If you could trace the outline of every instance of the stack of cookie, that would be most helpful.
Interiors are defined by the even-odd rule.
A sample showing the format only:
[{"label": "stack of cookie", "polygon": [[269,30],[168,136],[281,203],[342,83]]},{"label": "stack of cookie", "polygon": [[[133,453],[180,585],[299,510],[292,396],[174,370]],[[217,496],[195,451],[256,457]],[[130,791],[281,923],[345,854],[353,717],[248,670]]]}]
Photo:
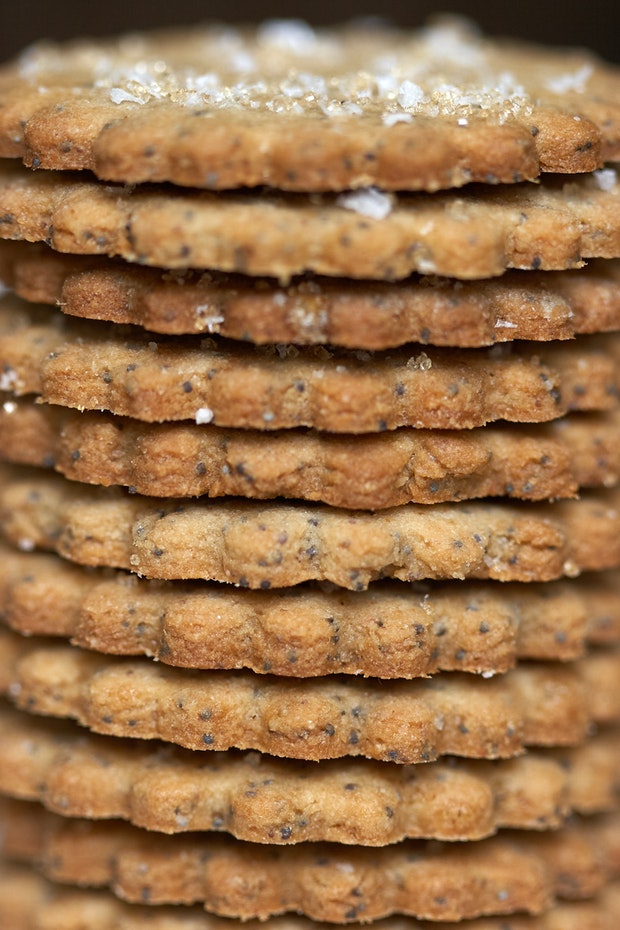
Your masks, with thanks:
[{"label": "stack of cookie", "polygon": [[0,921],[5,930],[207,929],[224,917],[309,930],[315,922],[363,923],[406,914],[411,928],[465,926],[472,930],[614,930],[620,914],[619,772],[620,472],[620,186],[612,161],[620,159],[620,73],[588,57],[489,42],[461,23],[441,22],[414,35],[362,25],[323,33],[297,22],[272,22],[247,33],[222,27],[29,50],[0,77],[0,274],[8,289],[0,304],[1,486],[0,788],[5,862],[0,880]]}]

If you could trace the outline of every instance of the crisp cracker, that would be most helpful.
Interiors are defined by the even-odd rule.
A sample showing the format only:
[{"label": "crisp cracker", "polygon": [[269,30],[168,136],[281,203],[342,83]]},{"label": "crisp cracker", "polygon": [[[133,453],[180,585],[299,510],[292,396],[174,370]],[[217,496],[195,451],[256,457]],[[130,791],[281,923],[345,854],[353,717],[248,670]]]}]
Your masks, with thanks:
[{"label": "crisp cracker", "polygon": [[43,873],[57,881],[90,885],[109,885],[118,896],[137,903],[202,903],[207,911],[224,916],[259,919],[291,911],[336,923],[364,922],[395,913],[439,920],[455,920],[487,914],[522,912],[537,914],[551,907],[556,898],[582,899],[592,896],[620,872],[620,820],[617,814],[575,823],[548,834],[510,834],[472,843],[443,844],[409,841],[379,850],[323,844],[303,844],[287,849],[249,844],[222,837],[157,836],[126,824],[71,820],[46,812],[37,804],[12,800],[1,805],[7,855],[25,862],[36,862]]},{"label": "crisp cracker", "polygon": [[546,178],[542,183],[485,188],[470,186],[458,193],[393,195],[387,215],[378,219],[360,212],[359,201],[343,201],[331,195],[193,191],[153,186],[130,188],[85,180],[83,176],[58,172],[29,172],[18,164],[0,165],[0,238],[46,242],[58,251],[94,255],[116,255],[133,262],[172,269],[199,268],[275,277],[285,284],[294,275],[306,272],[356,278],[401,279],[415,272],[475,280],[499,275],[509,268],[559,270],[580,267],[586,258],[620,258],[620,187],[615,169],[570,180]]},{"label": "crisp cracker", "polygon": [[465,350],[411,346],[391,353],[374,354],[288,346],[264,347],[159,337],[98,322],[70,320],[48,307],[36,307],[6,296],[0,304],[0,388],[18,394],[35,393],[49,403],[81,409],[104,409],[144,421],[191,420],[198,424],[270,430],[305,426],[327,431],[349,433],[382,432],[404,426],[433,429],[472,428],[494,420],[537,422],[555,419],[570,410],[603,410],[618,407],[620,335],[585,336],[575,343],[529,344]]},{"label": "crisp cracker", "polygon": [[545,425],[523,427],[489,426],[468,432],[400,429],[389,433],[356,436],[286,431],[272,434],[267,445],[263,433],[189,424],[147,424],[123,417],[36,404],[30,399],[5,395],[0,405],[0,447],[5,461],[53,468],[73,481],[106,486],[121,485],[141,494],[159,497],[236,496],[258,499],[288,498],[321,501],[332,506],[375,510],[412,502],[424,504],[502,495],[518,499],[539,500],[574,497],[581,487],[613,486],[617,483],[620,454],[620,415],[569,416]]},{"label": "crisp cracker", "polygon": [[314,840],[381,847],[408,838],[476,841],[506,827],[540,830],[559,827],[570,814],[612,811],[618,807],[620,731],[598,735],[575,750],[532,751],[517,760],[463,763],[460,759],[419,766],[388,766],[363,760],[306,764],[251,754],[216,753],[207,760],[193,752],[98,736],[86,736],[74,725],[43,722],[0,706],[0,792],[13,797],[39,801],[48,809],[67,817],[126,820],[137,826],[168,834],[191,831],[224,831],[246,841],[268,844],[292,844]]},{"label": "crisp cracker", "polygon": [[465,348],[521,340],[567,340],[581,333],[599,333],[620,329],[620,265],[612,260],[593,262],[579,272],[508,272],[496,281],[463,282],[426,276],[405,281],[395,288],[392,283],[320,278],[301,279],[283,288],[271,280],[191,271],[173,272],[127,264],[119,260],[59,253],[40,243],[0,241],[0,279],[28,301],[57,304],[69,315],[142,326],[151,331],[166,334],[214,334],[260,344],[334,345],[355,349],[380,350],[412,342]]},{"label": "crisp cracker", "polygon": [[[4,864],[0,872],[0,919],[5,930],[231,930],[231,919],[209,916],[197,906],[181,907],[160,905],[156,908],[122,902],[106,891],[85,889],[52,884],[28,867]],[[452,923],[419,921],[414,918],[386,918],[376,925],[379,930],[585,930],[616,930],[620,912],[620,887],[615,883],[609,883],[593,899],[559,903],[537,916],[485,917],[456,925]],[[259,922],[250,920],[243,923],[246,930],[328,930],[328,925],[289,915]]]},{"label": "crisp cracker", "polygon": [[42,715],[72,717],[95,732],[138,739],[158,738],[194,750],[254,749],[277,756],[315,760],[361,755],[381,761],[406,763],[430,761],[444,754],[481,758],[506,758],[519,754],[526,745],[555,746],[579,744],[593,724],[613,723],[620,717],[619,657],[616,651],[597,653],[564,666],[557,663],[523,665],[492,679],[454,673],[414,681],[388,682],[355,678],[295,679],[257,676],[249,672],[206,672],[171,668],[141,659],[129,661],[87,652],[75,647],[32,640],[1,630],[0,688],[19,706]]},{"label": "crisp cracker", "polygon": [[257,589],[288,587],[308,580],[329,581],[351,590],[364,590],[371,581],[388,577],[404,580],[486,578],[504,581],[546,581],[587,571],[616,567],[620,564],[620,502],[617,491],[587,492],[577,501],[526,503],[483,502],[425,505],[408,504],[376,514],[292,503],[227,500],[220,502],[140,497],[118,489],[79,485],[46,471],[0,464],[0,530],[18,547],[50,549],[79,564],[124,568],[149,578],[214,580]]},{"label": "crisp cracker", "polygon": [[[6,930],[121,930],[231,930],[231,920],[206,914],[197,906],[190,907],[160,906],[156,908],[122,902],[106,891],[72,888],[50,883],[28,867],[12,864],[3,866],[0,872],[0,917]],[[542,914],[534,916],[486,917],[458,923],[420,921],[414,918],[384,918],[377,926],[377,930],[585,930],[616,930],[620,912],[620,888],[613,882],[605,886],[593,899],[558,903]],[[243,923],[247,930],[329,930],[329,926],[306,918],[288,915],[259,922],[250,920]]]},{"label": "crisp cracker", "polygon": [[297,21],[268,23],[254,30],[235,31],[216,27],[146,34],[97,42],[34,46],[4,70],[0,79],[2,155],[20,156],[35,167],[90,168],[102,177],[130,181],[172,180],[176,183],[219,188],[264,184],[298,190],[321,190],[376,185],[393,188],[434,189],[480,179],[494,182],[536,177],[540,171],[587,171],[620,153],[619,71],[590,55],[485,39],[459,20],[446,20],[416,33],[378,26],[315,30]]},{"label": "crisp cracker", "polygon": [[51,555],[24,553],[1,546],[0,611],[6,624],[26,635],[62,636],[85,648],[109,654],[151,656],[168,665],[195,668],[249,668],[256,672],[303,678],[341,673],[387,678],[414,678],[448,670],[485,674],[504,673],[520,659],[574,660],[584,653],[587,644],[611,645],[620,639],[620,580],[614,571],[566,581],[524,585],[478,585],[462,582],[408,587],[381,582],[365,592],[325,591],[307,585],[278,592],[235,590],[212,585],[146,581],[127,574],[80,568]]}]

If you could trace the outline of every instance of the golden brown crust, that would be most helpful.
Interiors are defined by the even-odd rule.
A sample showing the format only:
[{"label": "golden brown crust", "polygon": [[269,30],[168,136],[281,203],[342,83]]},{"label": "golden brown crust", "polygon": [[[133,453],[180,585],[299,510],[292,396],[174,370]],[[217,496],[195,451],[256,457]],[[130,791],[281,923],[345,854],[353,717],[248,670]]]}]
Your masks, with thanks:
[{"label": "golden brown crust", "polygon": [[148,654],[170,665],[211,668],[249,667],[255,671],[297,677],[346,672],[386,678],[409,678],[441,671],[504,672],[520,658],[569,660],[583,654],[586,639],[593,643],[614,643],[620,636],[616,579],[613,573],[542,585],[485,587],[463,583],[412,588],[381,584],[366,592],[326,592],[306,587],[276,593],[227,590],[212,586],[150,582],[120,573],[92,572],[60,561],[55,556],[24,554],[3,547],[2,607],[6,620],[14,629],[29,634],[65,636],[90,649],[119,655]]},{"label": "golden brown crust", "polygon": [[107,414],[38,405],[29,398],[18,399],[6,394],[0,408],[0,445],[4,461],[52,467],[72,480],[105,486],[122,485],[137,493],[159,497],[234,496],[262,499],[280,497],[320,501],[338,507],[378,510],[410,502],[426,504],[491,496],[538,500],[574,497],[580,487],[614,486],[618,479],[617,463],[620,458],[620,417],[616,414],[565,417],[550,424],[524,427],[489,426],[469,432],[400,429],[390,433],[356,436],[286,431],[272,434],[267,445],[263,433],[186,424],[147,424]]},{"label": "golden brown crust", "polygon": [[344,511],[323,506],[230,500],[219,502],[146,498],[116,489],[77,485],[61,477],[16,466],[1,465],[0,526],[8,539],[22,548],[45,548],[81,564],[130,569],[148,578],[216,580],[259,589],[286,587],[310,580],[327,581],[354,590],[363,590],[371,581],[386,577],[404,580],[486,578],[504,581],[545,581],[586,571],[617,567],[620,561],[618,496],[613,492],[587,492],[580,501],[529,504],[523,502],[486,504],[482,502],[427,505],[404,505],[374,514],[363,511]]},{"label": "golden brown crust", "polygon": [[47,44],[28,50],[17,62],[4,68],[0,80],[0,152],[44,168],[91,168],[103,178],[130,181],[171,180],[178,184],[221,188],[264,184],[296,190],[336,190],[364,185],[433,190],[478,180],[509,182],[544,171],[583,172],[619,155],[618,71],[589,55],[484,39],[464,23],[445,21],[415,32],[373,27],[315,31],[303,23],[269,24],[225,36],[218,28],[174,31],[95,43]]},{"label": "golden brown crust", "polygon": [[320,278],[302,279],[282,288],[272,280],[187,271],[175,274],[104,258],[63,254],[37,243],[0,241],[0,279],[30,302],[57,303],[67,315],[141,325],[151,331],[172,334],[216,334],[257,344],[328,344],[356,349],[379,350],[413,342],[435,345],[474,347],[517,340],[566,340],[580,333],[600,333],[620,328],[620,266],[616,261],[595,261],[577,272],[508,272],[498,280],[467,282],[421,276],[395,286],[391,283]]},{"label": "golden brown crust", "polygon": [[615,170],[570,180],[549,178],[537,185],[524,184],[489,188],[471,186],[458,193],[392,195],[383,218],[368,217],[364,192],[347,195],[344,200],[330,195],[192,191],[160,187],[130,188],[100,184],[72,174],[49,172],[29,173],[21,166],[8,163],[0,167],[0,194],[4,212],[0,218],[0,238],[46,242],[58,251],[92,255],[116,255],[133,262],[172,269],[198,268],[276,277],[285,284],[296,274],[310,272],[339,277],[399,280],[415,272],[467,279],[495,277],[509,268],[559,270],[580,267],[586,258],[620,258],[620,188]]},{"label": "golden brown crust", "polygon": [[0,687],[19,706],[43,715],[71,717],[99,733],[142,739],[159,738],[193,750],[253,749],[288,758],[314,760],[363,755],[376,760],[407,763],[431,761],[444,754],[483,758],[506,758],[521,753],[525,745],[555,746],[579,744],[593,724],[616,722],[620,716],[617,651],[591,655],[570,665],[548,664],[524,665],[491,679],[453,673],[435,678],[396,683],[356,679],[290,679],[256,676],[248,672],[198,672],[168,668],[146,660],[118,660],[63,645],[46,645],[3,630]]},{"label": "golden brown crust", "polygon": [[[0,82],[0,151],[40,168],[90,167],[119,181],[174,181],[207,189],[108,186],[69,174],[0,167],[0,237],[46,241],[52,248],[82,254],[85,276],[55,256],[24,293],[66,298],[71,314],[86,285],[99,288],[83,315],[101,319],[138,276],[118,261],[116,280],[97,264],[104,253],[151,266],[139,280],[159,293],[145,319],[162,319],[162,302],[186,285],[195,290],[178,315],[174,295],[161,331],[206,331],[257,311],[259,341],[267,341],[270,304],[302,342],[321,343],[342,293],[342,275],[366,280],[344,290],[343,322],[350,327],[360,304],[371,322],[360,327],[360,351],[296,349],[288,340],[260,351],[187,338],[118,338],[114,325],[80,323],[24,306],[1,322],[0,387],[11,392],[0,419],[4,457],[53,464],[79,482],[0,465],[0,523],[11,541],[24,551],[40,545],[101,572],[64,565],[23,552],[3,562],[7,623],[142,657],[131,661],[0,631],[0,690],[31,713],[75,720],[103,736],[67,737],[61,722],[1,727],[0,786],[74,815],[125,818],[157,832],[219,829],[264,844],[259,851],[229,837],[161,837],[121,824],[72,823],[14,804],[2,805],[7,855],[33,860],[58,881],[107,885],[131,901],[200,903],[217,914],[254,919],[292,911],[341,924],[395,913],[443,921],[501,913],[551,911],[555,897],[589,897],[620,871],[619,819],[614,814],[545,835],[499,838],[438,849],[407,840],[372,859],[361,847],[418,838],[477,839],[505,826],[557,827],[571,811],[597,812],[617,805],[618,736],[587,739],[595,727],[618,725],[620,711],[616,616],[602,617],[617,578],[590,598],[588,588],[550,580],[620,566],[620,498],[610,490],[563,503],[426,504],[503,493],[543,499],[575,494],[579,485],[616,483],[615,423],[608,439],[563,416],[569,410],[607,410],[618,405],[617,340],[581,337],[579,346],[368,354],[366,335],[387,282],[421,273],[386,298],[391,322],[377,340],[390,347],[406,301],[415,303],[413,333],[447,342],[449,304],[460,285],[431,275],[470,279],[451,324],[502,297],[465,339],[496,343],[489,327],[523,332],[519,301],[538,301],[524,319],[539,339],[562,318],[561,333],[615,326],[616,277],[565,272],[591,257],[620,258],[620,186],[612,167],[580,178],[424,194],[473,181],[520,181],[545,171],[590,172],[620,148],[620,106],[611,102],[620,74],[578,58],[535,67],[539,103],[516,101],[514,86],[497,109],[405,114],[418,90],[403,83],[386,113],[343,114],[327,117],[319,95],[308,114],[254,114],[236,100],[223,112],[197,115],[163,65],[147,84],[109,68],[105,84],[68,102],[60,67],[47,93],[33,92],[56,52],[34,52]],[[332,599],[354,628],[379,604],[402,629],[403,597],[423,649],[412,675],[443,674],[410,681],[315,676],[323,671],[401,674],[378,642],[360,669],[365,636],[346,644],[325,606]],[[228,650],[231,671],[173,667],[146,660],[147,655],[184,665],[221,665],[193,606],[197,592],[203,609],[226,603],[217,620],[275,624],[256,652]],[[123,440],[115,417],[55,408],[44,415],[14,398],[28,391],[64,408],[105,409],[143,421],[194,420],[177,428],[128,423]],[[367,584],[383,579],[490,579],[514,582],[500,593],[463,581],[405,593],[398,583]],[[494,427],[474,435],[428,435],[423,429],[473,428],[495,419],[555,422],[536,431]],[[416,426],[418,435],[304,436],[272,432],[299,426],[359,434]],[[238,495],[263,462],[251,494],[270,503],[187,501],[188,495]],[[172,456],[192,464],[194,484],[158,483]],[[307,839],[351,844],[350,853],[299,842],[285,862],[277,846]],[[413,455],[434,464],[420,491],[411,481]],[[334,582],[341,590],[321,592],[312,584],[280,595],[265,590],[308,582]],[[137,445],[156,435],[169,444],[151,443],[145,475],[138,470]],[[570,664],[521,663],[495,679],[520,656],[573,660]],[[226,426],[272,430],[266,454],[264,434],[227,435]],[[422,325],[429,294],[439,297],[433,329]],[[587,638],[615,644],[576,660]],[[326,501],[331,507],[272,501],[284,495]],[[9,432],[22,408],[32,437]],[[290,276],[308,273],[334,277],[332,283],[308,278],[286,289]],[[278,183],[289,192],[223,189]],[[532,54],[515,51],[514,68],[532,68]],[[124,484],[131,492],[82,486],[91,481]],[[242,669],[260,663],[262,673],[290,666],[280,679]],[[109,570],[114,567],[170,582],[153,583]],[[309,297],[320,325],[298,315]],[[183,577],[230,583],[224,586],[179,583]],[[21,276],[18,242],[8,276]],[[240,756],[248,748],[286,760]],[[298,679],[289,674],[307,640]],[[477,760],[432,763],[446,754]],[[496,653],[477,645],[494,634]],[[251,287],[242,275],[269,275]],[[134,621],[138,601],[151,609]],[[174,745],[151,751],[154,738]],[[408,651],[401,631],[394,651]]]},{"label": "golden brown crust", "polygon": [[[0,874],[0,917],[6,930],[87,930],[230,930],[232,920],[207,914],[199,906],[185,907],[160,905],[156,908],[123,902],[106,891],[76,888],[50,883],[27,866],[4,865]],[[616,930],[620,911],[620,890],[616,883],[609,883],[595,897],[589,900],[558,903],[542,914],[534,916],[512,915],[508,922],[505,916],[474,919],[466,924],[468,930],[547,930]],[[328,930],[328,926],[305,918],[288,915],[259,922],[251,920],[243,923],[247,930],[319,930]],[[459,930],[454,923],[421,921],[409,918],[386,918],[377,924],[378,930]]]},{"label": "golden brown crust", "polygon": [[618,405],[620,335],[583,336],[577,343],[525,344],[466,350],[411,346],[388,353],[329,351],[323,347],[300,349],[291,346],[265,347],[150,336],[126,331],[113,324],[68,319],[46,307],[35,307],[6,296],[0,305],[0,387],[20,395],[35,393],[49,403],[82,409],[102,409],[148,422],[190,419],[202,426],[215,425],[264,430],[303,427],[342,433],[383,432],[403,426],[433,429],[468,429],[498,420],[537,422],[553,420],[570,410],[610,410]]},{"label": "golden brown crust", "polygon": [[6,850],[16,859],[28,862],[36,860],[44,873],[57,881],[111,886],[114,892],[129,901],[150,903],[201,902],[208,912],[245,918],[297,911],[315,919],[343,923],[360,922],[396,913],[440,920],[522,911],[535,914],[551,908],[555,898],[585,899],[600,890],[620,869],[617,815],[592,822],[578,822],[554,833],[498,837],[474,843],[425,846],[422,842],[408,842],[380,850],[310,844],[290,848],[262,847],[216,837],[212,839],[166,836],[158,837],[124,824],[66,820],[25,802],[10,801],[2,806]]},{"label": "golden brown crust", "polygon": [[127,574],[80,568],[50,555],[26,553],[1,547],[0,607],[5,623],[27,635],[62,636],[87,649],[118,655],[149,655],[168,665],[195,668],[249,668],[256,672],[301,678],[340,673],[386,678],[413,678],[443,671],[464,671],[480,674],[505,672],[520,659],[572,660],[583,654],[587,644],[612,644],[620,639],[619,580],[613,571],[567,581],[526,585],[475,585],[463,582],[412,587],[382,583],[365,592],[325,591],[308,586],[278,592],[235,590],[209,585],[146,581]]},{"label": "golden brown crust", "polygon": [[313,840],[379,847],[405,839],[478,840],[506,827],[534,830],[557,828],[574,812],[591,813],[616,810],[620,751],[620,732],[599,735],[575,750],[531,751],[520,759],[489,762],[450,761],[418,766],[393,766],[357,760],[354,764],[337,761],[309,765],[252,754],[217,753],[206,760],[197,753],[98,736],[85,736],[75,725],[58,725],[0,707],[0,789],[4,795],[38,802],[63,816],[96,819],[123,819],[146,829],[169,834],[199,830],[227,832],[242,840],[267,844],[294,844]]}]

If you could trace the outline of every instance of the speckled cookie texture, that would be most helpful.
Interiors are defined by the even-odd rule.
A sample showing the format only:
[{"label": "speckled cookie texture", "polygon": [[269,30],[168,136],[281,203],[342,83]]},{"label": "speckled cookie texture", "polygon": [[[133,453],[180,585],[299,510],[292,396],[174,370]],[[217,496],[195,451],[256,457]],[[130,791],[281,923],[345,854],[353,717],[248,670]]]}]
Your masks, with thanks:
[{"label": "speckled cookie texture", "polygon": [[376,584],[365,592],[327,591],[306,585],[274,592],[224,588],[220,586],[147,581],[125,573],[81,568],[52,556],[1,547],[3,572],[0,576],[0,610],[7,625],[27,635],[66,637],[79,646],[109,654],[151,656],[168,665],[196,668],[249,668],[256,672],[298,678],[344,673],[392,679],[424,676],[443,671],[465,671],[488,676],[506,671],[520,659],[571,660],[583,655],[588,645],[610,645],[620,640],[620,603],[617,573],[600,572],[578,579],[540,584],[489,585],[458,583],[410,586],[386,583]]},{"label": "speckled cookie texture", "polygon": [[105,42],[34,46],[0,74],[0,154],[19,157],[37,168],[90,168],[103,178],[134,182],[159,180],[215,188],[266,184],[294,190],[329,190],[374,185],[385,188],[436,189],[478,180],[494,182],[536,177],[541,171],[586,172],[620,155],[619,70],[596,60],[594,56],[484,39],[466,23],[446,20],[415,33],[378,26],[317,30],[295,22],[271,22],[250,31],[216,27],[128,37]]},{"label": "speckled cookie texture", "polygon": [[14,801],[5,806],[5,846],[18,859],[27,862],[37,859],[44,874],[63,882],[110,885],[118,896],[139,903],[202,903],[206,910],[222,916],[264,917],[294,911],[316,919],[342,924],[399,914],[442,920],[521,911],[537,914],[552,906],[556,898],[583,899],[595,893],[617,875],[620,864],[618,817],[588,823],[579,821],[557,832],[528,836],[520,833],[473,843],[445,845],[411,841],[378,851],[327,844],[303,844],[293,848],[263,847],[217,837],[160,836],[156,839],[126,824],[74,821],[45,812],[37,805]]},{"label": "speckled cookie texture", "polygon": [[82,409],[102,409],[148,422],[190,420],[202,426],[214,425],[265,430],[304,427],[343,433],[382,432],[404,426],[434,429],[463,429],[502,419],[528,422],[553,420],[570,410],[604,410],[618,406],[620,335],[581,337],[578,343],[520,344],[465,350],[411,346],[381,353],[286,346],[260,348],[232,343],[159,337],[91,321],[70,320],[46,307],[35,307],[9,297],[0,305],[0,388],[21,395],[33,392],[49,403]]},{"label": "speckled cookie texture", "polygon": [[615,723],[620,716],[619,658],[617,650],[597,652],[568,665],[556,663],[525,664],[492,679],[458,673],[411,681],[387,682],[353,677],[299,680],[257,676],[249,672],[210,672],[170,668],[141,659],[129,660],[112,658],[63,644],[41,645],[3,629],[0,687],[17,705],[37,714],[74,718],[95,732],[138,739],[158,738],[197,751],[251,749],[293,759],[322,760],[356,755],[387,762],[409,763],[428,762],[446,754],[491,759],[520,755],[525,746],[579,745],[594,724]]},{"label": "speckled cookie texture", "polygon": [[151,332],[174,334],[215,334],[259,344],[334,345],[361,350],[380,350],[413,342],[464,348],[521,340],[547,341],[573,338],[578,333],[606,332],[620,328],[620,269],[617,261],[593,261],[578,272],[510,272],[492,281],[466,282],[432,276],[417,276],[395,288],[391,283],[312,277],[298,279],[285,288],[270,279],[185,270],[174,272],[130,264],[117,260],[60,253],[38,243],[0,240],[0,279],[28,301],[58,304],[67,315],[141,325]]},{"label": "speckled cookie texture", "polygon": [[37,404],[29,398],[14,399],[6,394],[0,409],[0,441],[3,459],[16,463],[52,467],[72,480],[104,486],[122,485],[137,493],[159,497],[234,496],[262,499],[281,497],[321,501],[337,507],[377,510],[410,502],[426,504],[501,495],[528,500],[574,497],[580,488],[616,485],[620,455],[620,419],[617,414],[564,417],[547,425],[522,427],[492,426],[471,431],[438,431],[402,429],[380,434],[346,436],[316,432],[285,431],[272,433],[267,444],[263,433],[192,424],[145,424],[128,418]]},{"label": "speckled cookie texture", "polygon": [[[161,905],[155,909],[146,905],[123,902],[105,890],[83,889],[50,882],[29,867],[12,864],[4,867],[0,873],[0,916],[12,930],[80,930],[87,926],[89,930],[228,930],[231,919],[217,917],[205,913],[198,905],[181,907]],[[471,920],[466,924],[467,930],[584,930],[615,930],[620,913],[620,890],[617,883],[611,882],[590,899],[557,902],[548,910],[538,915],[528,916],[521,914],[514,916],[485,917]],[[377,925],[380,930],[458,930],[460,923],[394,917],[384,919]],[[249,930],[310,930],[318,924],[306,918],[288,915],[260,921],[249,920],[243,924]],[[327,930],[327,925],[319,924],[320,930]]]},{"label": "speckled cookie texture", "polygon": [[[0,873],[0,916],[12,930],[80,930],[87,926],[89,930],[229,930],[230,919],[216,917],[205,913],[198,905],[181,907],[161,905],[155,909],[146,905],[123,902],[106,891],[71,887],[47,881],[30,868],[13,864],[3,867]],[[591,899],[558,902],[545,912],[536,916],[485,917],[471,920],[466,924],[467,930],[584,930],[615,930],[620,913],[620,888],[612,881]],[[250,920],[243,924],[248,930],[312,930],[318,923],[305,918],[288,915],[259,922]],[[457,930],[461,923],[430,922],[409,918],[384,918],[377,926],[382,930]],[[327,925],[319,924],[322,930],[327,930]]]},{"label": "speckled cookie texture", "polygon": [[477,578],[507,581],[545,581],[586,571],[617,567],[620,563],[618,493],[588,492],[580,500],[537,504],[481,502],[427,505],[408,504],[376,514],[309,505],[229,500],[221,502],[144,498],[116,489],[78,485],[56,475],[3,465],[1,469],[0,528],[12,542],[22,547],[50,549],[80,564],[126,568],[152,579],[207,579],[258,589],[286,587],[306,581],[328,581],[352,590],[364,590],[371,581],[388,577],[406,581]]},{"label": "speckled cookie texture", "polygon": [[32,48],[0,71],[0,285],[15,292],[0,299],[0,825],[4,836],[0,923],[15,930],[224,930],[220,918],[267,921],[274,930],[377,921],[387,930],[447,930],[469,919],[468,930],[616,930],[619,898],[620,618],[619,371],[620,347],[620,71],[586,55],[487,41],[466,24],[443,20],[415,34],[364,24],[322,31],[289,20],[242,31],[219,27]]},{"label": "speckled cookie texture", "polygon": [[153,186],[130,188],[118,185],[102,185],[78,175],[59,172],[32,173],[9,162],[0,167],[0,238],[46,242],[58,251],[94,255],[116,255],[133,262],[172,269],[197,268],[275,277],[285,283],[301,272],[357,278],[400,280],[415,272],[475,280],[499,275],[509,268],[559,270],[580,267],[586,258],[620,258],[620,185],[613,167],[572,179],[550,178],[539,183],[494,187],[469,185],[461,191],[432,194],[377,192],[368,199],[368,192],[333,195],[287,194],[283,192],[199,191]]},{"label": "speckled cookie texture", "polygon": [[589,814],[615,810],[620,734],[599,734],[577,749],[534,751],[514,760],[489,763],[454,761],[418,766],[389,766],[368,761],[304,764],[251,753],[240,755],[218,752],[207,759],[188,751],[99,736],[86,736],[73,724],[58,725],[1,707],[0,732],[3,748],[0,760],[0,789],[4,795],[39,802],[62,816],[96,819],[123,819],[149,830],[171,834],[196,831],[229,832],[238,839],[265,844],[294,844],[311,841],[380,846],[406,839],[479,840],[504,828],[542,830],[560,827],[574,812]]}]

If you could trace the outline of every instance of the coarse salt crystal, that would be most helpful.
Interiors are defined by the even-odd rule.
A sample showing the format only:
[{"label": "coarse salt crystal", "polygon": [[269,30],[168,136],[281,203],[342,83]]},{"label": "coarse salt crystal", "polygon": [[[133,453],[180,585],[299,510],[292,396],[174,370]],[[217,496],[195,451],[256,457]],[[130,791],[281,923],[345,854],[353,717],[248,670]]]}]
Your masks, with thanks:
[{"label": "coarse salt crystal", "polygon": [[421,87],[413,82],[405,79],[400,85],[398,93],[397,100],[401,107],[407,109],[418,106],[426,99],[426,95]]},{"label": "coarse salt crystal", "polygon": [[232,70],[239,72],[249,72],[256,69],[256,63],[252,55],[243,50],[237,50],[230,55],[229,60],[229,65]]},{"label": "coarse salt crystal", "polygon": [[12,414],[17,410],[17,406],[13,401],[8,401],[3,404],[3,408],[4,412],[8,414]]},{"label": "coarse salt crystal", "polygon": [[207,305],[200,305],[196,307],[196,312],[202,323],[209,333],[219,332],[220,325],[224,322],[224,316],[220,315],[204,315],[207,309]]},{"label": "coarse salt crystal", "polygon": [[422,352],[417,356],[413,356],[409,358],[405,366],[409,369],[427,371],[432,367],[432,361],[426,353]]},{"label": "coarse salt crystal", "polygon": [[4,391],[8,391],[16,387],[18,380],[16,370],[9,368],[0,374],[0,390]]},{"label": "coarse salt crystal", "polygon": [[196,411],[195,418],[196,425],[200,425],[209,423],[213,420],[214,416],[214,411],[207,407],[201,407]]},{"label": "coarse salt crystal", "polygon": [[404,112],[400,113],[396,112],[383,114],[382,121],[385,126],[390,127],[398,123],[408,122],[407,123],[414,121],[412,115]]},{"label": "coarse salt crystal", "polygon": [[420,257],[418,260],[418,265],[417,269],[421,274],[430,275],[437,273],[437,268],[436,264],[432,259],[428,258]]},{"label": "coarse salt crystal", "polygon": [[141,104],[145,102],[138,97],[119,87],[110,88],[110,97],[113,103],[118,104],[125,102],[131,102]]},{"label": "coarse salt crystal", "polygon": [[199,106],[204,102],[201,96],[198,92],[194,92],[188,94],[182,98],[181,103],[183,106],[190,107],[195,107]]},{"label": "coarse salt crystal", "polygon": [[392,196],[373,187],[369,187],[350,192],[339,196],[336,201],[337,205],[344,208],[376,220],[381,220],[388,216],[392,210],[393,202]]},{"label": "coarse salt crystal", "polygon": [[594,180],[598,188],[607,192],[611,191],[616,185],[618,181],[617,171],[610,168],[595,170],[593,173]]},{"label": "coarse salt crystal", "polygon": [[585,64],[575,72],[560,75],[547,81],[547,88],[556,94],[564,94],[572,91],[580,93],[584,92],[586,83],[592,74],[594,68],[589,64]]},{"label": "coarse salt crystal", "polygon": [[361,115],[363,111],[360,105],[354,102],[345,102],[341,104],[341,111],[347,115]]},{"label": "coarse salt crystal", "polygon": [[317,38],[315,31],[307,22],[297,19],[274,19],[266,22],[259,29],[258,33],[259,41],[271,45],[300,54],[308,53],[316,46]]},{"label": "coarse salt crystal", "polygon": [[545,294],[539,297],[538,302],[539,307],[545,319],[550,320],[556,315],[561,314],[565,319],[570,319],[575,315],[568,305],[565,300],[550,294]]}]

